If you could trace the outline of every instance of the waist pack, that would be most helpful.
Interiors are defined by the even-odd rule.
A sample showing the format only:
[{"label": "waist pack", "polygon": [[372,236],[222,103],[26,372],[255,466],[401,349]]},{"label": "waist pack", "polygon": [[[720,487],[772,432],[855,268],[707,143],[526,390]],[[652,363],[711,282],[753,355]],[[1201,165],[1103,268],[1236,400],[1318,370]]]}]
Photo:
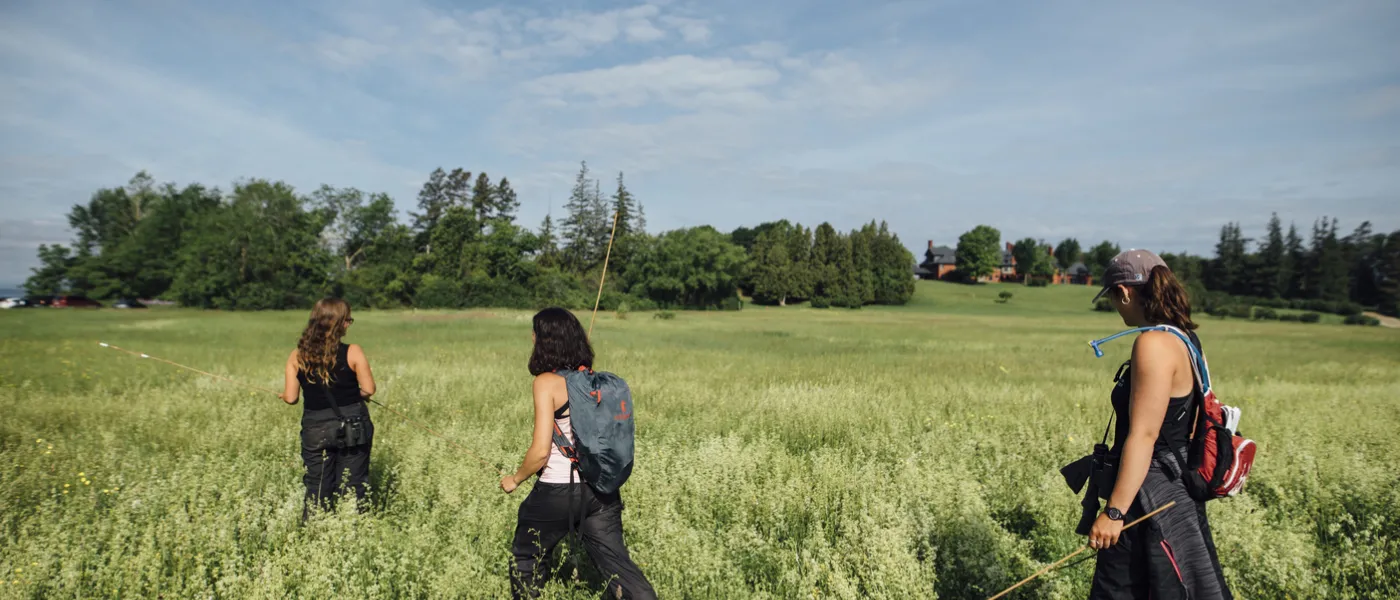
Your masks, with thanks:
[{"label": "waist pack", "polygon": [[1103,357],[1099,345],[1128,334],[1147,331],[1165,331],[1178,337],[1186,346],[1190,355],[1196,395],[1200,400],[1194,408],[1196,412],[1193,432],[1188,447],[1188,456],[1182,456],[1179,447],[1172,450],[1180,464],[1184,465],[1184,482],[1191,497],[1199,501],[1204,501],[1233,496],[1241,491],[1251,470],[1256,452],[1255,442],[1240,435],[1237,429],[1242,411],[1238,408],[1224,405],[1219,401],[1213,389],[1206,359],[1187,334],[1176,327],[1164,325],[1131,329],[1090,343],[1097,357]]},{"label": "waist pack", "polygon": [[635,428],[633,418],[633,404],[629,386],[622,378],[608,372],[596,372],[581,366],[578,370],[563,370],[556,372],[566,380],[571,431],[571,436],[564,436],[559,427],[555,426],[553,438],[561,453],[570,460],[574,471],[597,492],[607,494],[616,492],[629,477],[633,466]]},{"label": "waist pack", "polygon": [[329,392],[322,389],[336,417],[334,421],[323,421],[311,423],[303,426],[302,437],[303,446],[307,449],[315,451],[321,450],[350,448],[368,444],[372,440],[373,428],[367,416],[359,415],[345,416]]}]

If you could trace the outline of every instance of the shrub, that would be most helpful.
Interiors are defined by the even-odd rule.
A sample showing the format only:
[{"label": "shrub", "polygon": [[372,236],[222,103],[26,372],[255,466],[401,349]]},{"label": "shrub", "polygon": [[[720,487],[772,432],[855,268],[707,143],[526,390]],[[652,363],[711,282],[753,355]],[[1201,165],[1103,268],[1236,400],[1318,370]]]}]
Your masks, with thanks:
[{"label": "shrub", "polygon": [[1299,315],[1299,321],[1303,323],[1316,323],[1320,322],[1321,316],[1318,312],[1307,312]]},{"label": "shrub", "polygon": [[1253,318],[1256,320],[1279,320],[1279,315],[1275,310],[1271,308],[1255,307],[1253,314]]},{"label": "shrub", "polygon": [[615,313],[618,320],[625,320],[629,312],[631,312],[631,308],[628,302],[624,301],[617,306]]},{"label": "shrub", "polygon": [[1033,278],[1026,284],[1030,287],[1048,287],[1050,283],[1048,279],[1044,278]]},{"label": "shrub", "polygon": [[1339,302],[1336,306],[1337,314],[1344,315],[1361,315],[1364,311],[1364,307],[1354,302]]},{"label": "shrub", "polygon": [[464,300],[462,286],[454,280],[432,275],[425,275],[414,297],[414,306],[422,308],[461,308]]},{"label": "shrub", "polygon": [[829,299],[825,297],[813,297],[810,302],[810,306],[813,308],[824,309],[829,308],[831,304]]},{"label": "shrub", "polygon": [[1286,313],[1279,316],[1279,320],[1283,322],[1299,322],[1301,319],[1299,314],[1293,313]]},{"label": "shrub", "polygon": [[1251,319],[1253,315],[1253,310],[1251,306],[1245,305],[1237,305],[1226,308],[1226,313],[1229,317],[1244,319]]},{"label": "shrub", "polygon": [[1100,298],[1095,304],[1093,310],[1099,312],[1116,312],[1110,300],[1106,298]]},{"label": "shrub", "polygon": [[726,297],[721,303],[720,309],[726,311],[738,311],[742,309],[743,301],[737,296]]},{"label": "shrub", "polygon": [[999,303],[1007,303],[1015,295],[1011,292],[1007,291],[1000,292],[996,301]]},{"label": "shrub", "polygon": [[1343,323],[1347,325],[1375,326],[1379,326],[1380,322],[1378,319],[1360,314],[1352,314],[1345,317]]},{"label": "shrub", "polygon": [[663,310],[655,313],[653,316],[654,319],[671,320],[675,318],[675,313],[671,311],[667,310]]}]

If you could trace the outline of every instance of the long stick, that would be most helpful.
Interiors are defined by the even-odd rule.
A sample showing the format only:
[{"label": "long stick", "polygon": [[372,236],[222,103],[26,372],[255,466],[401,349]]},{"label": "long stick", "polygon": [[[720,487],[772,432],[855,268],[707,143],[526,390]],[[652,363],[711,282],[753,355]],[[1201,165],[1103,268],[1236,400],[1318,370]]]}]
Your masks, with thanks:
[{"label": "long stick", "polygon": [[[98,342],[101,347],[113,349],[140,358],[153,360],[176,367],[225,381],[235,385],[279,396],[280,392],[268,388],[250,384],[150,355],[125,349],[108,343]],[[426,432],[474,458],[479,462],[499,473],[499,469],[470,450],[460,445],[438,432],[416,421],[405,414],[372,398],[365,399],[379,406],[398,416],[411,425]]]},{"label": "long stick", "polygon": [[[1028,577],[988,599],[989,600],[997,600],[1005,596],[1014,590],[1048,572],[1074,557],[1085,551],[1090,549],[1089,545],[1084,545],[1072,553],[1045,567]],[[1174,506],[1177,501],[1173,501],[1131,522],[1124,526],[1123,530],[1126,530]]]},{"label": "long stick", "polygon": [[599,285],[598,292],[589,326],[588,335],[590,339],[600,302],[607,271],[610,255],[611,248],[613,244],[619,213],[615,212],[605,259]]}]

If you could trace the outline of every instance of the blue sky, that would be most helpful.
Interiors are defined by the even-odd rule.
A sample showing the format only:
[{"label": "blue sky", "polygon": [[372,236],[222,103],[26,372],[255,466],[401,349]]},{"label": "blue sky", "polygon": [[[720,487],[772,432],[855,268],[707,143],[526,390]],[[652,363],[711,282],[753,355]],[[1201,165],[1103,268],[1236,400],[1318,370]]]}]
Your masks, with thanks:
[{"label": "blue sky", "polygon": [[1242,220],[1247,234],[1259,234],[1271,210],[1305,228],[1319,215],[1336,215],[1348,230],[1365,218],[1387,232],[1400,224],[1400,2],[1368,2],[896,2],[515,2],[497,5],[431,1],[228,2],[12,0],[0,4],[0,285],[23,281],[38,243],[67,241],[64,213],[99,187],[121,185],[143,168],[160,180],[228,186],[241,177],[281,178],[308,192],[322,183],[388,192],[406,213],[427,173],[439,165],[509,177],[521,194],[521,222],[536,226],[551,202],[559,211],[581,159],[608,185],[620,170],[646,208],[652,230],[710,223],[723,230],[779,218],[849,229],[872,219],[886,220],[916,252],[930,239],[946,244],[979,222],[997,226],[1005,239],[1077,237],[1086,244],[1107,238],[1128,246],[1209,253],[1221,223]]}]

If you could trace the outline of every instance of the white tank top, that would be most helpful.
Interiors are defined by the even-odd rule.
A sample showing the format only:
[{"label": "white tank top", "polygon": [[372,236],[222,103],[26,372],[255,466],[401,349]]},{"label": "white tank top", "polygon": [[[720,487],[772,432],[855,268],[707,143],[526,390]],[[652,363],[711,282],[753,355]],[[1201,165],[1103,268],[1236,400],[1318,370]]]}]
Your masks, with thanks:
[{"label": "white tank top", "polygon": [[[539,481],[543,483],[570,484],[571,461],[565,457],[555,442],[551,441],[550,453],[546,464],[539,477]],[[571,420],[569,416],[553,419],[556,426],[566,439],[571,439]],[[573,477],[574,483],[581,483],[576,473]]]}]

